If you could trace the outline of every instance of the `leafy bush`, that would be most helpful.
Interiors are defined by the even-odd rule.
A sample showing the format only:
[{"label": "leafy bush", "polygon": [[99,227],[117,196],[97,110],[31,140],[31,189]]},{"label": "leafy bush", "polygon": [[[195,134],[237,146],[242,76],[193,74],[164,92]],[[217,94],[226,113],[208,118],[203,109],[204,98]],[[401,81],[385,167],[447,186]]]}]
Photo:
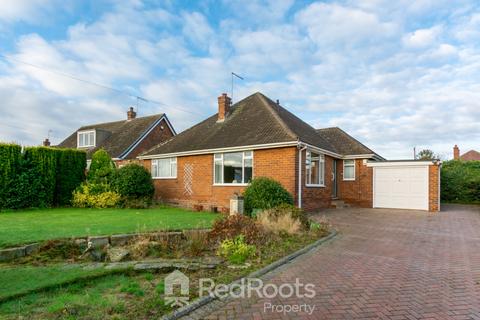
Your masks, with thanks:
[{"label": "leafy bush", "polygon": [[255,254],[256,248],[254,245],[250,245],[246,243],[243,235],[239,235],[233,239],[225,239],[221,244],[218,250],[217,254],[227,259],[230,263],[235,264],[243,264],[249,258]]},{"label": "leafy bush", "polygon": [[113,179],[115,172],[115,165],[111,159],[108,153],[103,149],[98,149],[92,156],[92,161],[88,173],[87,179],[89,182],[102,183],[111,183]]},{"label": "leafy bush", "polygon": [[73,193],[73,198],[72,203],[74,207],[87,208],[109,208],[116,207],[120,203],[121,197],[118,193],[109,190],[109,186],[106,184],[84,183]]},{"label": "leafy bush", "polygon": [[39,179],[44,190],[45,191],[38,196],[38,206],[43,207],[51,207],[54,203],[54,196],[56,188],[57,172],[57,157],[55,149],[47,147],[30,147],[25,149],[25,159],[30,162],[34,167],[35,165],[41,174]]},{"label": "leafy bush", "polygon": [[135,201],[130,200],[140,200],[140,203],[144,202],[144,203],[152,200],[154,192],[154,186],[149,171],[142,166],[137,164],[128,164],[117,171],[114,181],[114,190],[131,202],[135,205]]},{"label": "leafy bush", "polygon": [[208,237],[210,241],[222,241],[226,239],[232,239],[240,235],[244,236],[247,243],[251,244],[260,242],[262,239],[264,234],[263,231],[257,222],[253,219],[247,216],[238,214],[236,215],[225,215],[220,219],[216,220],[212,227],[212,229],[209,233]]},{"label": "leafy bush", "polygon": [[480,161],[465,161],[453,160],[444,162],[441,169],[441,199],[448,202],[467,203],[480,203]]},{"label": "leafy bush", "polygon": [[268,209],[283,204],[288,204],[293,205],[294,201],[292,195],[278,182],[272,179],[264,177],[260,177],[252,180],[252,181],[243,193],[245,202],[245,211],[250,214],[252,213],[253,209]]}]

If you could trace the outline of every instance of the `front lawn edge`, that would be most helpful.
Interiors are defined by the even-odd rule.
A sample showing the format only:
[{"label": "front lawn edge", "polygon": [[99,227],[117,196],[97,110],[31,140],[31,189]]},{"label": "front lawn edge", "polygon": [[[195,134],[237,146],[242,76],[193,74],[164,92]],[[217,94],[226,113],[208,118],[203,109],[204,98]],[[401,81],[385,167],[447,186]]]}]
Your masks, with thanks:
[{"label": "front lawn edge", "polygon": [[[258,278],[288,263],[296,258],[309,252],[322,244],[331,240],[338,234],[336,230],[334,230],[327,236],[319,239],[303,248],[296,251],[291,254],[284,257],[258,270],[253,272],[246,276],[231,282],[228,286],[240,283],[243,279],[254,278]],[[173,312],[169,314],[162,317],[163,320],[174,320],[179,319],[208,304],[218,299],[209,295],[204,297],[197,299],[190,304],[180,308]]]}]

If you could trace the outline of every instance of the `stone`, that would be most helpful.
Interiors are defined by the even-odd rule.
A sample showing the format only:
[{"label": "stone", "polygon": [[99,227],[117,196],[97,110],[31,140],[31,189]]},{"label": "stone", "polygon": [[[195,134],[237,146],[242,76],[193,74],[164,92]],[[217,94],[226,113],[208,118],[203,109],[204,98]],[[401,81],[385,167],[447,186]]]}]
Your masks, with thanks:
[{"label": "stone", "polygon": [[35,253],[39,251],[40,247],[40,244],[38,243],[34,243],[25,246],[25,255],[27,255],[27,256]]},{"label": "stone", "polygon": [[15,247],[17,248],[12,248],[0,250],[0,262],[6,262],[11,261],[18,258],[26,256],[25,255],[25,247]]},{"label": "stone", "polygon": [[[92,247],[97,249],[99,248],[103,248],[107,245],[109,244],[109,237],[107,236],[101,236],[97,237],[90,237],[88,238],[88,242],[92,244],[91,245]],[[90,244],[89,245],[90,247]]]},{"label": "stone", "polygon": [[107,259],[112,262],[120,262],[126,259],[130,254],[128,250],[124,248],[116,248],[112,247],[107,250]]},{"label": "stone", "polygon": [[110,238],[110,244],[113,246],[121,246],[125,245],[137,236],[138,235],[132,234],[121,234],[117,235],[112,235]]}]

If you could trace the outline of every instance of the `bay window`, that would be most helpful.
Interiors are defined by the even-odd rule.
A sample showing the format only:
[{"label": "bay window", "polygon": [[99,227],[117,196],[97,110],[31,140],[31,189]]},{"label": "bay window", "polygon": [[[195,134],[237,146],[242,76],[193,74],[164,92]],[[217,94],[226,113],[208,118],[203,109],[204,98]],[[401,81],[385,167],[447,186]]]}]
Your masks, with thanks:
[{"label": "bay window", "polygon": [[307,150],[306,157],[306,186],[324,186],[325,170],[325,160],[324,155],[315,153]]},{"label": "bay window", "polygon": [[253,172],[253,151],[246,151],[244,152],[240,152],[224,153],[214,154],[214,184],[247,184],[252,180]]},{"label": "bay window", "polygon": [[343,180],[355,180],[355,160],[343,160]]},{"label": "bay window", "polygon": [[166,158],[164,159],[153,159],[151,163],[151,170],[152,178],[165,179],[172,179],[177,177],[177,158]]}]

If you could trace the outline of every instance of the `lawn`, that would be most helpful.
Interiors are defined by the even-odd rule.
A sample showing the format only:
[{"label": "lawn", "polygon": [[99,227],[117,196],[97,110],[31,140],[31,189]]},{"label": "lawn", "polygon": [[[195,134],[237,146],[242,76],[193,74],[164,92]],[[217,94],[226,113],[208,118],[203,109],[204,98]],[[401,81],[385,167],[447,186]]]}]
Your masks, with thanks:
[{"label": "lawn", "polygon": [[170,230],[200,228],[208,228],[219,214],[204,212],[193,212],[178,208],[160,207],[148,209],[91,209],[69,208],[43,209],[6,212],[0,213],[0,248],[9,247],[19,244],[28,243],[51,239],[86,236],[105,235],[164,230]]}]

